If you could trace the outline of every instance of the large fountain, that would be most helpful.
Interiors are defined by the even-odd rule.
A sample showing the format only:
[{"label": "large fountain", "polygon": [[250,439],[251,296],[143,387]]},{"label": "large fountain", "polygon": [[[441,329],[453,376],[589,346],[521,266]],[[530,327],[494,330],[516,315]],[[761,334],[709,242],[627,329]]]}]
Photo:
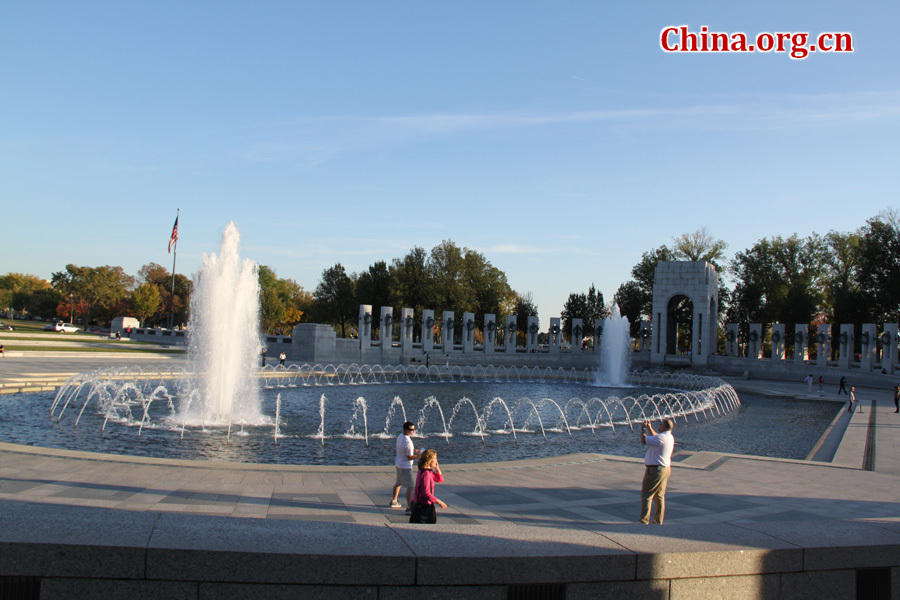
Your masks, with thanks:
[{"label": "large fountain", "polygon": [[260,424],[266,421],[261,411],[259,381],[255,374],[263,346],[259,329],[260,315],[258,267],[254,261],[239,258],[240,234],[233,222],[229,222],[223,233],[219,254],[203,255],[202,266],[194,278],[194,289],[191,300],[190,333],[188,351],[190,370],[195,375],[182,398],[180,409],[182,419],[187,423],[229,427],[234,424]]},{"label": "large fountain", "polygon": [[[507,459],[577,452],[614,453],[624,442],[615,433],[647,419],[673,418],[682,423],[700,423],[735,411],[741,405],[731,386],[715,378],[672,374],[627,372],[629,324],[616,305],[604,324],[599,369],[574,369],[481,365],[293,365],[287,369],[257,366],[262,349],[257,263],[239,258],[239,230],[231,222],[225,227],[219,254],[204,255],[192,298],[187,368],[181,371],[110,369],[76,375],[55,394],[50,410],[54,425],[46,441],[29,443],[72,445],[89,450],[253,462],[381,464],[404,420],[415,420],[419,436],[438,438],[452,448],[452,462]],[[75,424],[69,431],[97,428],[102,435],[67,435],[60,426],[72,418]],[[370,444],[382,448],[369,453]]]}]

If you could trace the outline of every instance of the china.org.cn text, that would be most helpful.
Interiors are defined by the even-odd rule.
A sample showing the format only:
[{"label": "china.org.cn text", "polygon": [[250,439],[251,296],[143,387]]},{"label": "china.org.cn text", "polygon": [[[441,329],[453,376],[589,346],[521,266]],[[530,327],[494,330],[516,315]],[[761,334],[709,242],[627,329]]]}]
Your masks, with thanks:
[{"label": "china.org.cn text", "polygon": [[854,51],[852,34],[845,32],[826,32],[815,35],[805,32],[763,32],[752,37],[743,32],[710,32],[707,26],[702,26],[698,32],[691,31],[687,25],[669,26],[662,29],[660,37],[660,46],[664,52],[736,53],[757,52],[768,52],[789,53],[790,58],[801,60],[815,52],[834,53],[850,53]]}]

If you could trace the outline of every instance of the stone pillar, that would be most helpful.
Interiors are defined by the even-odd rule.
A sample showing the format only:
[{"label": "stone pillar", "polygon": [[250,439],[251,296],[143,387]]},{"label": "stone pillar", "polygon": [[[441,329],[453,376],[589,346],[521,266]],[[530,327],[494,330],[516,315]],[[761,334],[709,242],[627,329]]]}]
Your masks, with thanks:
[{"label": "stone pillar", "polygon": [[474,351],[475,318],[475,314],[470,312],[465,312],[463,316],[463,325],[462,329],[463,341],[463,352],[468,354]]},{"label": "stone pillar", "polygon": [[454,350],[455,313],[452,311],[443,311],[443,316],[441,326],[441,340],[445,354],[451,354]]},{"label": "stone pillar", "polygon": [[763,354],[763,344],[762,325],[757,323],[752,323],[749,325],[748,346],[748,358],[755,360],[762,358]]},{"label": "stone pillar", "polygon": [[505,339],[505,353],[515,353],[516,349],[517,318],[516,315],[510,315],[506,317],[506,323],[504,331]]},{"label": "stone pillar", "polygon": [[433,327],[435,323],[434,314],[434,310],[430,309],[425,309],[422,314],[422,329],[421,338],[423,346],[423,352],[427,354],[433,353],[434,347]]},{"label": "stone pillar", "polygon": [[604,320],[600,319],[595,320],[593,325],[594,341],[594,352],[598,354],[601,353],[601,349],[602,345],[601,340],[603,332],[603,321]]},{"label": "stone pillar", "polygon": [[830,332],[831,328],[830,324],[822,324],[818,326],[818,331],[816,337],[817,351],[816,366],[822,368],[826,367],[828,359],[830,355],[832,341]]},{"label": "stone pillar", "polygon": [[496,329],[496,314],[484,314],[484,352],[486,357],[491,357],[495,351],[496,339],[497,332]]},{"label": "stone pillar", "polygon": [[808,358],[808,351],[807,324],[795,324],[794,345],[794,364],[803,364]]},{"label": "stone pillar", "polygon": [[861,349],[860,366],[861,372],[869,373],[873,370],[873,366],[877,360],[877,355],[878,341],[876,328],[876,324],[862,324]]},{"label": "stone pillar", "polygon": [[539,321],[539,317],[535,316],[529,316],[528,318],[526,334],[526,352],[530,353],[537,352],[538,344],[538,337],[540,326]]},{"label": "stone pillar", "polygon": [[363,349],[367,349],[370,347],[372,338],[372,305],[360,305],[358,325],[358,335],[360,343],[360,347]]},{"label": "stone pillar", "polygon": [[380,333],[379,337],[383,349],[389,349],[392,347],[393,337],[393,308],[382,306],[380,314]]},{"label": "stone pillar", "polygon": [[558,354],[560,350],[560,344],[562,335],[561,326],[561,321],[559,317],[554,317],[550,319],[549,340],[549,352],[552,354]]},{"label": "stone pillar", "polygon": [[880,339],[882,347],[882,368],[889,374],[893,374],[897,366],[898,342],[898,323],[885,323],[883,327],[883,332]]},{"label": "stone pillar", "polygon": [[772,359],[775,360],[781,361],[785,360],[785,324],[776,323],[772,325]]},{"label": "stone pillar", "polygon": [[854,327],[852,324],[841,324],[840,329],[840,333],[838,338],[839,360],[839,367],[842,369],[849,369],[853,361],[855,342],[853,333]]},{"label": "stone pillar", "polygon": [[652,322],[645,320],[641,320],[639,323],[639,328],[640,352],[650,352],[652,335]]},{"label": "stone pillar", "polygon": [[571,339],[572,347],[572,352],[579,355],[582,351],[583,335],[583,319],[577,318],[572,318],[572,325]]},{"label": "stone pillar", "polygon": [[408,308],[401,308],[401,343],[402,353],[404,357],[408,357],[412,355],[414,324],[414,309]]},{"label": "stone pillar", "polygon": [[739,338],[739,328],[737,323],[728,323],[726,326],[726,336],[725,355],[731,357],[737,357],[739,354],[738,350],[739,346],[738,344]]}]

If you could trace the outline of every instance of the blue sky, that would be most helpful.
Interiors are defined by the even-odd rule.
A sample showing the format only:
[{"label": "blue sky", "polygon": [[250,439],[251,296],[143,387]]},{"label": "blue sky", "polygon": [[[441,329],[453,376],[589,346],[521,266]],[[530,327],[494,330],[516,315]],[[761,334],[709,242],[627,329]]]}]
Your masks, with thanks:
[{"label": "blue sky", "polygon": [[[11,2],[0,12],[0,211],[5,222],[0,270],[47,276],[69,264],[122,266],[132,274],[149,261],[172,267],[166,246],[177,208],[181,209],[177,272],[194,274],[204,252],[215,252],[225,223],[233,219],[242,231],[242,253],[313,290],[323,270],[339,261],[351,272],[448,239],[483,253],[519,292],[532,291],[545,327],[571,292],[585,291],[593,281],[609,301],[644,252],[703,226],[729,244],[728,257],[767,236],[852,231],[886,208],[899,206],[900,54],[896,41],[900,2],[869,2],[422,2]],[[814,53],[802,61],[783,53],[711,54],[662,52],[658,39],[663,28],[671,25],[727,32],[850,32],[855,53]]]}]

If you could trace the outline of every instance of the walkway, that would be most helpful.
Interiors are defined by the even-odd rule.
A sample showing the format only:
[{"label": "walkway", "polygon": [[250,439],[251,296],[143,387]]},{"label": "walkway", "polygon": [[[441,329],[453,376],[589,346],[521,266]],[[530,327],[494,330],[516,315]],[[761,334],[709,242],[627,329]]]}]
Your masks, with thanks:
[{"label": "walkway", "polygon": [[[834,547],[855,547],[847,566],[900,566],[900,418],[887,391],[856,388],[863,409],[834,427],[845,430],[831,463],[775,459],[704,452],[678,454],[667,496],[666,524],[660,528],[635,525],[643,463],[638,459],[586,454],[502,463],[444,466],[446,480],[437,493],[450,507],[440,513],[439,530],[468,537],[459,547],[448,541],[445,549],[416,546],[402,510],[387,508],[393,475],[391,467],[327,467],[230,464],[112,456],[0,444],[0,543],[35,537],[33,518],[56,525],[82,519],[94,524],[95,513],[73,513],[76,507],[102,508],[116,523],[143,522],[136,513],[154,515],[147,531],[157,531],[163,515],[179,515],[212,516],[275,521],[295,520],[389,527],[409,544],[414,556],[443,555],[447,548],[478,547],[484,556],[560,553],[559,543],[575,553],[644,552],[742,552],[746,549],[806,548],[806,561],[812,560],[810,545],[836,550],[828,561],[847,554]],[[33,360],[25,357],[0,359],[0,384],[24,377],[45,378],[58,371],[74,372],[98,366],[97,358],[50,358]],[[737,389],[789,397],[810,397],[803,383],[755,380],[731,380]],[[289,528],[294,537],[263,527],[275,545],[292,543],[314,530]],[[379,548],[355,548],[353,539],[333,542],[356,553],[380,555]],[[735,572],[695,566],[685,571],[702,577]],[[237,521],[215,521],[238,538],[246,542]],[[330,536],[315,528],[315,544]],[[214,533],[203,543],[216,545]],[[413,581],[423,585],[421,572]],[[480,583],[477,575],[465,581]],[[68,508],[58,513],[54,505]]]}]

